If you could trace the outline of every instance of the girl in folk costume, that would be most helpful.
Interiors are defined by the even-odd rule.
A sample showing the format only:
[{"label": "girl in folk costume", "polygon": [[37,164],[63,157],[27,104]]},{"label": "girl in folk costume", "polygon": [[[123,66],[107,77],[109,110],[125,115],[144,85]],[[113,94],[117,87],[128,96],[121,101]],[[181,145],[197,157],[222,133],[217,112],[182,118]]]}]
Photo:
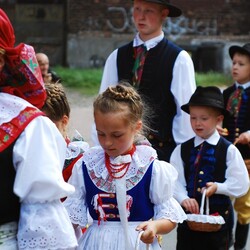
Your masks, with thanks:
[{"label": "girl in folk costume", "polygon": [[83,140],[82,136],[80,135],[78,131],[75,131],[75,134],[72,140],[68,137],[67,132],[70,116],[70,106],[64,89],[61,83],[45,83],[45,87],[47,95],[44,106],[42,107],[42,111],[54,122],[61,133],[64,137],[67,144],[66,157],[63,170],[63,176],[65,181],[67,181],[71,175],[72,169],[75,164],[81,164],[80,158],[82,157],[84,151],[89,148],[89,144]]},{"label": "girl in folk costume", "polygon": [[155,235],[167,233],[174,229],[176,223],[181,222],[186,219],[184,212],[173,196],[174,184],[178,174],[169,163],[157,159],[156,151],[144,142],[135,146],[134,142],[142,130],[145,109],[141,98],[133,88],[122,83],[114,87],[110,87],[104,92],[98,96],[94,103],[94,117],[100,146],[93,147],[84,153],[82,166],[74,168],[69,182],[75,186],[77,193],[68,197],[64,203],[73,224],[79,224],[83,227],[87,222],[87,208],[94,221],[79,241],[79,249],[98,250],[106,249],[113,250],[127,250],[134,249],[138,231],[144,231],[141,237],[140,249],[146,249],[146,243],[152,244],[152,249],[161,249]]},{"label": "girl in folk costume", "polygon": [[35,53],[32,47],[22,43],[14,48],[15,38],[13,28],[5,12],[0,8],[0,134],[0,160],[1,164],[0,187],[0,194],[3,201],[0,207],[0,249],[8,250],[21,249],[74,249],[77,245],[77,241],[67,213],[59,199],[74,193],[74,187],[64,181],[61,173],[65,157],[66,145],[63,138],[53,123],[38,109],[43,106],[46,96],[40,71],[35,57]]}]

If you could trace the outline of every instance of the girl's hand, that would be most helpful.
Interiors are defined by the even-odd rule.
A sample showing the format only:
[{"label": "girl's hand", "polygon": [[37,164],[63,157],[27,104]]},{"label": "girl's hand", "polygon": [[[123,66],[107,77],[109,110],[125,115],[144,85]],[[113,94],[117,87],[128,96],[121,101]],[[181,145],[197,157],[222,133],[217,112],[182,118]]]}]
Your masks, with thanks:
[{"label": "girl's hand", "polygon": [[191,198],[187,198],[189,199],[185,199],[181,204],[181,207],[182,205],[185,209],[185,210],[190,212],[191,213],[195,214],[199,214],[200,210],[199,212],[199,206],[198,202],[195,199]]},{"label": "girl's hand", "polygon": [[137,226],[136,230],[139,231],[143,230],[144,231],[141,237],[141,240],[146,244],[152,244],[157,234],[164,234],[168,233],[174,229],[176,225],[177,224],[167,219],[158,219],[156,220],[152,220],[143,222]]},{"label": "girl's hand", "polygon": [[155,222],[157,221],[147,221],[142,223],[137,226],[136,230],[139,231],[143,230],[144,231],[141,237],[141,241],[145,243],[145,244],[149,244],[153,243],[154,240],[156,236],[157,228]]},{"label": "girl's hand", "polygon": [[210,182],[206,183],[206,196],[209,197],[213,195],[217,190],[217,184],[213,182]]}]

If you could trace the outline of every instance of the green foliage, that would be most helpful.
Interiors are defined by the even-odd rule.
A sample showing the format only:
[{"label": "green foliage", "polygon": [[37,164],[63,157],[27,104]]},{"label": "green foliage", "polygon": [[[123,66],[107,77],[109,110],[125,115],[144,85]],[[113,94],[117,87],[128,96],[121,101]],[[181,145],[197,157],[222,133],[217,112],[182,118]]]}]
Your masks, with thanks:
[{"label": "green foliage", "polygon": [[82,94],[87,96],[91,96],[97,94],[99,90],[102,75],[103,69],[73,69],[57,66],[59,67],[54,67],[53,70],[62,78],[64,86],[72,89],[77,91]]},{"label": "green foliage", "polygon": [[221,73],[213,72],[209,72],[207,73],[197,73],[195,74],[197,87],[198,86],[212,86],[223,87],[231,85],[233,81],[230,74],[226,75]]},{"label": "green foliage", "polygon": [[[98,69],[73,69],[62,67],[54,67],[53,69],[63,80],[63,84],[64,86],[75,90],[82,94],[87,96],[91,96],[97,94],[99,90],[103,70],[102,68]],[[228,86],[233,83],[231,76],[220,73],[214,72],[209,72],[207,73],[197,73],[195,74],[197,86],[214,86],[223,87]]]}]

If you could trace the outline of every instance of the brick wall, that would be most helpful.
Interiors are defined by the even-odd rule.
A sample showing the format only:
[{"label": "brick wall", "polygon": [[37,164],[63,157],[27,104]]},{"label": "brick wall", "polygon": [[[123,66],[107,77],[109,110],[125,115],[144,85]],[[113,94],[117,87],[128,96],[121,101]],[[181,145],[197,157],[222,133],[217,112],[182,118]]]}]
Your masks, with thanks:
[{"label": "brick wall", "polygon": [[[13,22],[16,33],[17,43],[24,42],[34,45],[35,49],[42,51],[49,54],[53,64],[63,64],[72,67],[95,67],[102,66],[110,52],[116,48],[132,39],[136,31],[132,21],[132,0],[126,0],[7,0],[0,0],[0,7],[6,10]],[[183,11],[183,16],[176,18],[168,18],[164,26],[165,36],[190,52],[195,63],[196,69],[201,71],[213,70],[226,71],[231,63],[228,54],[228,47],[232,44],[243,44],[250,41],[250,0],[173,0],[172,3],[180,7]],[[46,17],[38,19],[38,13],[40,9],[44,9]]]},{"label": "brick wall", "polygon": [[[212,35],[249,35],[250,29],[250,20],[249,16],[250,10],[250,0],[177,0],[171,2],[181,7],[183,11],[183,17],[172,20],[182,29],[186,30],[186,34],[201,35],[204,33],[208,33]],[[68,28],[70,33],[76,33],[90,31],[98,31],[106,34],[115,32],[120,33],[128,33],[134,31],[131,28],[132,23],[131,16],[131,1],[123,0],[109,0],[104,1],[98,0],[90,0],[86,1],[78,0],[71,0],[69,4]]]}]

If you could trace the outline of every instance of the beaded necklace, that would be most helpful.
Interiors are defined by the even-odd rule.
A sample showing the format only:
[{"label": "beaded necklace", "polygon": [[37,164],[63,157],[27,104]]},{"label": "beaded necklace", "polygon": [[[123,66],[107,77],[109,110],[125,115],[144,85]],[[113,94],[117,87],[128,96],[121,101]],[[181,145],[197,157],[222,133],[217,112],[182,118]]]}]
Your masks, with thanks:
[{"label": "beaded necklace", "polygon": [[[106,152],[105,153],[105,165],[110,175],[113,179],[120,179],[125,176],[129,168],[130,164],[130,161],[129,163],[113,164],[110,162],[110,158]],[[133,145],[131,150],[128,151],[125,155],[129,154],[132,158],[132,156],[136,149],[135,145]],[[124,173],[118,176],[115,175],[123,171],[124,170],[125,170]]]}]

